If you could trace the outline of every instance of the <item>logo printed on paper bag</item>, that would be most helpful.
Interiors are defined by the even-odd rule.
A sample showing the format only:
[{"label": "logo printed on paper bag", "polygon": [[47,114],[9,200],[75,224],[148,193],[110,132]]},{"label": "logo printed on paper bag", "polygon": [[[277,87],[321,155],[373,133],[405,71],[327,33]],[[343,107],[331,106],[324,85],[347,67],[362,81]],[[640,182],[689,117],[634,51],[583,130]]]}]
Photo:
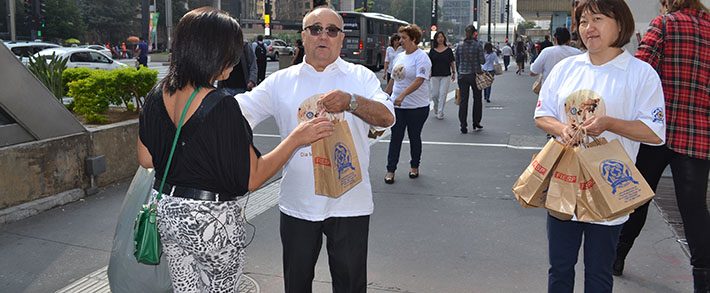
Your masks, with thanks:
[{"label": "logo printed on paper bag", "polygon": [[601,171],[602,175],[611,186],[612,188],[612,193],[616,195],[617,188],[626,186],[631,183],[639,185],[638,181],[635,181],[631,175],[630,169],[626,165],[620,161],[611,159],[602,161],[601,166]]},{"label": "logo printed on paper bag", "polygon": [[335,145],[334,158],[338,172],[338,178],[341,179],[343,174],[344,173],[349,170],[356,170],[352,163],[351,153],[345,145],[341,143],[338,143]]},{"label": "logo printed on paper bag", "polygon": [[535,171],[536,171],[542,175],[544,175],[547,173],[547,169],[544,166],[540,165],[538,161],[536,159],[532,164]]}]

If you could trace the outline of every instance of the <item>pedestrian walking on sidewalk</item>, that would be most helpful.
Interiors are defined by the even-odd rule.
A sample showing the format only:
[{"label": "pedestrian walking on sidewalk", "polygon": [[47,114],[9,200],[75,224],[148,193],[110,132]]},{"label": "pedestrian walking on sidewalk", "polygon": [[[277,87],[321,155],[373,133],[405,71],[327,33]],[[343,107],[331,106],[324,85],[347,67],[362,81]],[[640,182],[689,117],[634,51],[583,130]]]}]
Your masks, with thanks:
[{"label": "pedestrian walking on sidewalk", "polygon": [[[485,62],[482,67],[483,71],[491,75],[495,76],[495,70],[494,66],[499,63],[497,55],[493,49],[492,43],[486,43],[484,46],[485,55],[484,56]],[[492,84],[484,89],[484,98],[488,104],[490,102],[491,92],[492,88]]]},{"label": "pedestrian walking on sidewalk", "polygon": [[267,59],[267,48],[263,40],[264,37],[261,35],[257,35],[257,41],[252,44],[252,47],[256,57],[257,71],[257,84],[259,84],[264,80],[266,75]]},{"label": "pedestrian walking on sidewalk", "polygon": [[397,55],[398,54],[404,51],[404,49],[401,45],[401,40],[398,34],[394,33],[390,38],[390,46],[386,50],[385,60],[384,65],[385,70],[383,73],[383,78],[387,83],[391,79],[391,75],[392,69],[394,65],[394,60]]},{"label": "pedestrian walking on sidewalk", "polygon": [[542,75],[542,81],[543,83],[556,64],[568,57],[581,54],[582,53],[579,49],[569,46],[570,37],[571,37],[569,30],[565,27],[558,27],[555,31],[554,38],[556,46],[549,47],[545,50],[542,51],[534,63],[530,66],[530,75],[533,76]]},{"label": "pedestrian walking on sidewalk", "polygon": [[483,51],[483,47],[477,39],[478,33],[474,25],[470,25],[465,28],[466,35],[466,39],[459,44],[455,53],[456,67],[458,70],[458,84],[460,91],[459,115],[460,129],[462,134],[468,133],[468,122],[467,124],[469,97],[469,93],[472,92],[473,104],[472,115],[473,119],[472,127],[474,131],[484,128],[480,124],[482,117],[482,91],[476,87],[476,74],[482,73],[482,66],[485,62]]},{"label": "pedestrian walking on sidewalk", "polygon": [[340,14],[330,8],[320,7],[308,13],[303,19],[301,36],[305,51],[304,62],[278,71],[272,74],[250,92],[237,95],[237,99],[251,125],[255,125],[273,116],[283,138],[298,125],[299,106],[310,97],[317,96],[320,109],[330,113],[342,113],[349,126],[362,174],[362,181],[336,199],[316,194],[312,153],[310,147],[299,148],[285,168],[280,188],[279,207],[281,213],[280,224],[284,281],[284,289],[286,293],[312,292],[315,267],[325,234],[327,240],[328,264],[330,268],[333,292],[366,292],[367,283],[367,263],[369,224],[374,205],[368,170],[370,153],[368,134],[370,127],[376,127],[379,131],[394,124],[394,110],[388,96],[381,88],[380,80],[370,69],[341,60],[340,54],[345,34],[343,30],[344,23]]},{"label": "pedestrian walking on sidewalk", "polygon": [[[552,69],[541,89],[535,116],[536,125],[562,142],[579,142],[583,137],[573,137],[577,126],[572,125],[573,121],[582,122],[581,126],[589,136],[604,137],[608,142],[618,138],[629,157],[635,159],[641,143],[660,145],[665,141],[665,127],[663,94],[660,80],[657,74],[649,64],[635,58],[623,48],[629,41],[634,32],[634,21],[630,9],[623,0],[589,0],[578,5],[573,12],[583,46],[587,49],[586,53],[564,59]],[[575,217],[566,221],[547,215],[548,252],[550,265],[548,273],[548,292],[574,292],[575,268],[580,247],[584,242],[584,292],[612,292],[613,283],[612,266],[621,229],[629,217],[626,215],[600,222],[582,222]],[[590,104],[595,106],[584,122],[578,114],[572,114],[570,110],[574,108],[579,109]]]},{"label": "pedestrian walking on sidewalk", "polygon": [[146,41],[141,37],[138,44],[136,46],[134,50],[134,54],[136,57],[138,66],[141,66],[148,67],[148,45]]},{"label": "pedestrian walking on sidewalk", "polygon": [[525,64],[527,61],[527,56],[526,47],[523,41],[518,41],[515,47],[515,58],[517,66],[517,69],[516,74],[521,75],[519,74],[524,73],[524,68]]},{"label": "pedestrian walking on sidewalk", "polygon": [[[661,3],[669,12],[658,16],[651,21],[649,29],[640,44],[636,57],[651,64],[658,71],[662,81],[666,108],[667,132],[667,143],[661,146],[641,145],[637,161],[638,168],[654,191],[665,168],[670,165],[672,170],[678,206],[690,252],[695,288],[695,292],[710,292],[710,217],[707,204],[708,177],[710,169],[710,96],[708,86],[710,82],[710,49],[707,42],[710,38],[710,15],[707,8],[697,0],[684,0],[666,1],[662,0]],[[645,223],[649,202],[634,211],[622,229],[617,248],[617,257],[614,263],[614,275],[622,275],[625,258]]]},{"label": "pedestrian walking on sidewalk", "polygon": [[305,55],[305,53],[302,40],[297,38],[296,43],[296,51],[295,51],[293,60],[291,64],[291,65],[295,65],[303,62],[303,59]]},{"label": "pedestrian walking on sidewalk", "polygon": [[128,58],[127,52],[127,48],[125,42],[121,42],[121,47],[120,45],[121,53],[121,58],[125,59]]},{"label": "pedestrian walking on sidewalk", "polygon": [[513,51],[509,43],[506,43],[504,47],[501,49],[501,53],[503,57],[504,67],[505,71],[507,71],[510,64],[510,60],[512,55],[513,55]]},{"label": "pedestrian walking on sidewalk", "polygon": [[444,109],[451,82],[455,82],[456,70],[454,55],[452,49],[448,46],[445,34],[441,31],[436,33],[434,37],[435,45],[428,54],[432,65],[431,76],[431,96],[433,101],[435,117],[440,120],[444,118]]},{"label": "pedestrian walking on sidewalk", "polygon": [[[153,193],[162,192],[162,198],[158,203],[158,227],[164,252],[169,263],[172,284],[175,292],[236,292],[244,266],[246,238],[242,208],[236,200],[248,192],[254,190],[275,174],[290,159],[295,150],[332,133],[333,124],[325,119],[312,120],[295,127],[289,136],[271,152],[262,156],[252,143],[252,132],[235,99],[224,90],[215,90],[212,86],[216,80],[226,79],[239,56],[243,45],[242,32],[238,23],[227,14],[209,7],[203,7],[186,13],[175,28],[169,73],[148,95],[139,121],[138,159],[141,166],[155,169],[156,180]],[[177,148],[172,143],[184,118],[185,122],[179,133]],[[163,190],[158,190],[165,172],[167,172]]]},{"label": "pedestrian walking on sidewalk", "polygon": [[395,173],[399,160],[402,143],[406,129],[410,142],[410,156],[411,154],[409,177],[413,179],[418,177],[422,148],[421,135],[423,127],[428,117],[429,111],[430,85],[429,80],[431,75],[432,63],[426,53],[417,46],[422,37],[422,30],[415,24],[400,27],[399,34],[404,51],[395,58],[392,74],[392,78],[389,82],[385,91],[391,94],[391,98],[394,102],[396,122],[391,129],[391,139],[387,159],[387,172],[384,179],[387,184],[394,183]]},{"label": "pedestrian walking on sidewalk", "polygon": [[218,88],[223,88],[232,95],[234,95],[248,91],[256,86],[257,76],[257,72],[256,57],[249,43],[245,41],[243,44],[243,49],[238,63],[234,67],[229,76],[226,80],[220,81],[218,83]]}]

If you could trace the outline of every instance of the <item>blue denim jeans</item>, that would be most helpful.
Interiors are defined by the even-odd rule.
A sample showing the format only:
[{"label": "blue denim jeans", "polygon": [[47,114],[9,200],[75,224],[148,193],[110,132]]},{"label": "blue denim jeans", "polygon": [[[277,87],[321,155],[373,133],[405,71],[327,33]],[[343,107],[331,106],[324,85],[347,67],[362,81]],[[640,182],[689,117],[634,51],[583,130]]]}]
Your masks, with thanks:
[{"label": "blue denim jeans", "polygon": [[562,221],[548,215],[547,224],[548,248],[550,267],[548,273],[548,293],[570,293],[574,292],[575,268],[580,247],[584,238],[584,268],[585,274],[584,291],[597,293],[612,292],[613,283],[612,270],[612,264],[615,258],[617,242],[622,225],[610,226],[574,221]]}]

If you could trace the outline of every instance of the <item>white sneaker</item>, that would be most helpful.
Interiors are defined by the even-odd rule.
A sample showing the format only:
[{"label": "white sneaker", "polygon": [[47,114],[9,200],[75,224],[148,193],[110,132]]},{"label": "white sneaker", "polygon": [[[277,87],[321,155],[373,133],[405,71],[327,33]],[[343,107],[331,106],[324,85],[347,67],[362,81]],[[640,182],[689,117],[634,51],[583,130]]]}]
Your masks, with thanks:
[{"label": "white sneaker", "polygon": [[439,120],[443,120],[444,118],[444,114],[442,113],[439,114],[435,117]]}]

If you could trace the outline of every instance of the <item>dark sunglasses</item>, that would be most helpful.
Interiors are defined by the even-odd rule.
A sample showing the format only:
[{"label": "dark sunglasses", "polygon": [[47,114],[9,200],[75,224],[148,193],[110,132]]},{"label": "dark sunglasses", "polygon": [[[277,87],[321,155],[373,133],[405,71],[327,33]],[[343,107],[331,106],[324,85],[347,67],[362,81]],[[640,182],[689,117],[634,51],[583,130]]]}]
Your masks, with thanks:
[{"label": "dark sunglasses", "polygon": [[338,36],[338,33],[342,31],[343,30],[335,26],[329,26],[324,28],[323,26],[319,25],[315,24],[317,25],[311,25],[304,28],[304,30],[307,29],[310,31],[310,35],[313,36],[319,36],[325,31],[329,37],[334,38]]}]

